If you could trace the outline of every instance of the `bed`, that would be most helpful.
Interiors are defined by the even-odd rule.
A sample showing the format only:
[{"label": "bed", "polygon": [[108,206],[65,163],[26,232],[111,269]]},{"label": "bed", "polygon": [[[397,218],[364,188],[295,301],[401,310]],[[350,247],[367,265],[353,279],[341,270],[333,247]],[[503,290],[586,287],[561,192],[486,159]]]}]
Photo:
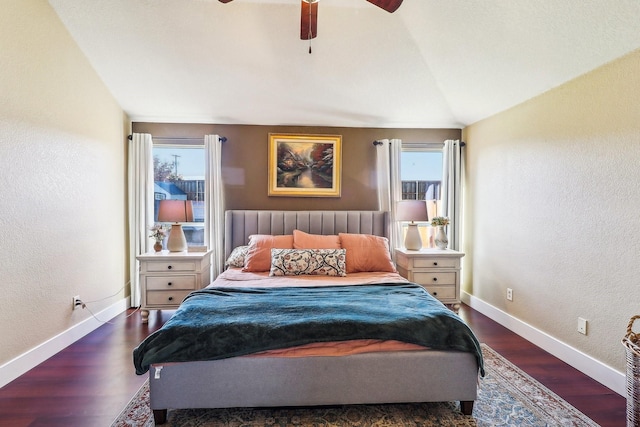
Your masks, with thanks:
[{"label": "bed", "polygon": [[[289,274],[292,256],[306,251],[287,247],[270,251],[270,271],[266,273],[261,270],[241,271],[249,267],[250,261],[242,261],[243,268],[232,266],[204,290],[195,292],[185,300],[167,324],[142,342],[134,351],[134,362],[138,374],[148,373],[150,380],[150,404],[156,424],[165,423],[168,409],[201,408],[298,406],[419,402],[459,401],[462,413],[470,415],[476,398],[478,375],[483,373],[479,343],[465,324],[419,286],[408,282],[393,271],[343,273],[356,264],[355,258],[344,259],[345,254],[356,254],[356,249],[346,247],[353,241],[380,244],[387,234],[387,213],[375,211],[258,211],[234,210],[225,212],[225,258],[230,259],[240,246],[246,252],[251,236],[265,237],[267,248],[274,248],[269,236],[280,241],[295,233],[305,243],[338,236],[347,249],[311,249],[312,257],[321,253],[324,274]],[[315,303],[325,299],[331,304],[342,306],[347,300],[350,313],[329,328],[338,336],[325,337],[313,327],[277,323],[278,313],[293,307],[311,315]],[[243,342],[209,344],[210,335],[208,321],[234,326],[245,319],[245,313],[262,310],[264,298],[270,298],[269,309],[258,315],[272,320],[265,323],[277,325],[282,334],[261,331],[249,335],[246,322],[240,329],[218,330],[218,336],[245,336]],[[327,355],[307,347],[313,340],[328,341],[332,344],[361,343],[368,326],[383,331],[382,337],[366,350]],[[412,315],[428,309],[439,313],[438,322],[443,322],[464,342],[445,348],[444,343],[453,339],[433,333],[434,326],[407,323],[417,316]],[[379,326],[387,316],[387,308],[373,310],[390,298],[404,299],[406,305],[396,311],[404,313],[402,333]],[[301,347],[303,352],[292,357],[277,353],[283,347]],[[198,333],[193,333],[180,329],[194,318],[198,318]],[[172,349],[179,346],[194,348],[187,355],[173,356]],[[215,347],[216,353],[201,355]],[[255,250],[255,240],[251,240],[250,250]],[[353,318],[365,323],[350,324]],[[374,312],[360,315],[369,308]],[[324,270],[338,268],[338,273]],[[173,332],[163,331],[171,325]]]}]

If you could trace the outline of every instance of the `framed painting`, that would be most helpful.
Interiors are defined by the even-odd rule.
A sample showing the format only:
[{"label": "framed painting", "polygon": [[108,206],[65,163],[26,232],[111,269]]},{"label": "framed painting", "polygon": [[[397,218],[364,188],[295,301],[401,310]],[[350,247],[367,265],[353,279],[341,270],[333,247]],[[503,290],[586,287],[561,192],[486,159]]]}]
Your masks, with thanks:
[{"label": "framed painting", "polygon": [[341,135],[305,135],[283,134],[269,134],[268,196],[308,197],[341,197]]}]

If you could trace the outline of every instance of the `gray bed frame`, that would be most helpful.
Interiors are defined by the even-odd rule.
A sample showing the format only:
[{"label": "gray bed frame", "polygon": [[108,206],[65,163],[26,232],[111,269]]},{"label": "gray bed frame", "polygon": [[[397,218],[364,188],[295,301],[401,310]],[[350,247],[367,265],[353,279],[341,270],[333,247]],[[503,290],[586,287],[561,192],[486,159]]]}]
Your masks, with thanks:
[{"label": "gray bed frame", "polygon": [[[150,404],[157,425],[166,422],[167,409],[200,408],[311,406],[349,404],[460,401],[462,413],[470,415],[477,395],[478,367],[474,355],[463,352],[429,350],[369,353],[337,357],[269,358],[250,358],[242,357],[219,360],[161,364],[153,365],[149,371],[150,385]],[[387,213],[375,211],[266,211],[234,210],[225,212],[225,253],[227,257],[235,246],[247,244],[250,234],[290,234],[296,229],[315,234],[359,233],[388,236]]]}]

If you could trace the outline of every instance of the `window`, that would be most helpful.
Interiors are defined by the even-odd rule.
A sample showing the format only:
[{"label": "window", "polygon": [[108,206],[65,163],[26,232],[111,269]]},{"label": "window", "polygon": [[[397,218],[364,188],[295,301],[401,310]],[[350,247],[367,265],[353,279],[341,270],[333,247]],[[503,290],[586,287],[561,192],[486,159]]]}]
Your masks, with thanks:
[{"label": "window", "polygon": [[187,200],[192,201],[194,217],[194,222],[183,223],[183,230],[189,246],[204,246],[204,226],[205,214],[204,210],[205,172],[205,152],[204,145],[188,145],[172,143],[158,143],[154,141],[153,152],[154,176],[154,221],[157,222],[158,208],[160,200],[172,199],[177,200]]},{"label": "window", "polygon": [[[440,209],[442,174],[442,144],[403,144],[400,162],[402,194],[402,200],[425,200],[429,218],[440,215]],[[434,247],[432,229],[427,222],[418,225],[424,247]],[[406,231],[406,225],[403,229],[403,236]]]}]

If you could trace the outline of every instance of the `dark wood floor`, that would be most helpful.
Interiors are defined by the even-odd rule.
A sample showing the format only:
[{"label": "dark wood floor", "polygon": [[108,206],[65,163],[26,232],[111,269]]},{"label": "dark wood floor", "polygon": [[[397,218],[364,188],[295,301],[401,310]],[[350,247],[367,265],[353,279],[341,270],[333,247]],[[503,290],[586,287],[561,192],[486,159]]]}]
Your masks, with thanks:
[{"label": "dark wood floor", "polygon": [[[138,311],[128,318],[123,314],[115,318],[112,324],[106,324],[9,384],[0,389],[0,426],[27,426],[104,427],[110,424],[145,380],[146,376],[136,376],[133,369],[131,351],[143,338],[156,329],[169,318],[172,312],[151,312],[148,325],[141,325]],[[602,426],[620,427],[625,425],[626,401],[620,396],[470,308],[463,305],[460,314],[476,333],[480,341],[488,345],[562,397]]]},{"label": "dark wood floor", "polygon": [[474,331],[480,341],[488,345],[507,359],[588,416],[603,427],[624,427],[626,423],[626,399],[543,350],[517,335],[483,315],[467,306],[463,305],[460,311],[460,315]]}]

